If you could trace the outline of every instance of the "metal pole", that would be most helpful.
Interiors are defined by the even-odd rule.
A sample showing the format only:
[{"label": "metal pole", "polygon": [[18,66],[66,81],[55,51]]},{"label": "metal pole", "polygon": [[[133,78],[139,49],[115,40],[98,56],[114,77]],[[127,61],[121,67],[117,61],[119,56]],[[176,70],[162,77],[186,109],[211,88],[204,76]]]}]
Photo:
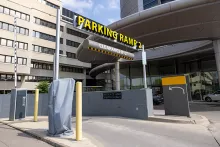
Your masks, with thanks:
[{"label": "metal pole", "polygon": [[76,140],[79,141],[82,139],[82,82],[77,82],[76,85]]},{"label": "metal pole", "polygon": [[39,95],[39,89],[36,89],[35,92],[35,97],[34,110],[34,122],[37,122],[38,120],[38,109]]},{"label": "metal pole", "polygon": [[142,47],[142,57],[143,71],[144,85],[145,90],[147,87],[147,83],[146,70],[146,54],[144,50],[144,44]]},{"label": "metal pole", "polygon": [[14,85],[16,89],[17,87],[17,27],[16,29],[17,25],[17,19],[15,15],[14,18]]},{"label": "metal pole", "polygon": [[54,72],[55,72],[54,76],[55,74],[54,80],[57,80],[59,77],[59,58],[60,44],[60,9],[57,9],[57,13],[56,26],[56,46],[55,61],[55,67]]}]

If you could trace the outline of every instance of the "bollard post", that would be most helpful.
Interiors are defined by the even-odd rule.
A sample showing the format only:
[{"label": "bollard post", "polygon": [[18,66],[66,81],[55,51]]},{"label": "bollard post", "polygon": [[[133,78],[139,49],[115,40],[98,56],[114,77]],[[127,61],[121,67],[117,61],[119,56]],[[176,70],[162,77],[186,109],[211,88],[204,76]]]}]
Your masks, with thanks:
[{"label": "bollard post", "polygon": [[77,82],[76,85],[76,140],[79,141],[82,139],[82,82]]},{"label": "bollard post", "polygon": [[38,120],[38,108],[39,94],[39,89],[36,89],[35,92],[35,96],[34,109],[34,122],[37,122]]}]

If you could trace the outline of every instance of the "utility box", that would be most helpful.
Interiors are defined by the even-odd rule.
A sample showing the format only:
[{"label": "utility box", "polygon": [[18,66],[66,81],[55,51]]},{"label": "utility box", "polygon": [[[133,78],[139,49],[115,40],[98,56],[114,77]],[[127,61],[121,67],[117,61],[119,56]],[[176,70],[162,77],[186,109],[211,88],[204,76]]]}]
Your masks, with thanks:
[{"label": "utility box", "polygon": [[16,119],[21,119],[25,118],[26,114],[27,100],[27,90],[25,89],[12,89],[11,92],[10,108],[9,119],[10,121],[14,121]]},{"label": "utility box", "polygon": [[163,90],[164,101],[165,115],[170,115],[185,116],[190,117],[189,100],[189,96],[187,85],[187,81],[185,76],[177,76],[175,77],[168,77],[162,78],[162,82]]}]

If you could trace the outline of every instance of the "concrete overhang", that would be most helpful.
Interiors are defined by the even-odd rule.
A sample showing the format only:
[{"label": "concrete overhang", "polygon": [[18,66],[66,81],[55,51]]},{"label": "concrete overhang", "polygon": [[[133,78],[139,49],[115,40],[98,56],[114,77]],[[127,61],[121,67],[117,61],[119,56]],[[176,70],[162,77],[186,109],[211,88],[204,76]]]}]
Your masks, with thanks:
[{"label": "concrete overhang", "polygon": [[[145,48],[147,48],[165,45],[183,42],[203,40],[212,40],[220,38],[220,12],[219,14],[220,6],[220,0],[178,0],[171,2],[148,9],[129,16],[122,19],[108,26],[111,29],[128,36],[133,38],[141,42],[145,45]],[[89,38],[99,42],[107,44],[111,44],[111,42],[94,36]],[[117,43],[113,46],[117,47]]]},{"label": "concrete overhang", "polygon": [[112,47],[113,46],[108,46],[104,44],[100,43],[87,39],[82,42],[78,48],[76,55],[77,55],[77,59],[83,62],[98,64],[109,63],[115,62],[119,60],[121,58],[127,60],[133,60],[134,56],[134,54],[127,51],[126,51]]}]

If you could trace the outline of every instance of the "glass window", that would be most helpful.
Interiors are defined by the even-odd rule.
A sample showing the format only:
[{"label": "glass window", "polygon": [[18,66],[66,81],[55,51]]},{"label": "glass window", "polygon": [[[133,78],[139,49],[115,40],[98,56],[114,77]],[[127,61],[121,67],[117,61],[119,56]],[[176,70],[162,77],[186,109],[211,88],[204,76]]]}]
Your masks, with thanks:
[{"label": "glass window", "polygon": [[26,17],[27,22],[28,21],[30,21],[30,16],[28,14]]},{"label": "glass window", "polygon": [[39,46],[38,48],[38,52],[42,52],[42,47]]},{"label": "glass window", "polygon": [[11,57],[11,63],[15,64],[13,63],[15,63],[15,58],[13,57]]},{"label": "glass window", "polygon": [[3,13],[3,9],[4,9],[1,5],[0,7],[0,13]]},{"label": "glass window", "polygon": [[9,25],[9,31],[14,32],[14,26],[13,25]]},{"label": "glass window", "polygon": [[26,35],[28,36],[29,35],[29,31],[30,30],[26,29],[25,34]]},{"label": "glass window", "polygon": [[7,63],[11,63],[11,58],[12,60],[11,56],[6,56],[6,58],[5,62]]},{"label": "glass window", "polygon": [[21,13],[20,12],[16,12],[16,16],[19,18],[21,18]]},{"label": "glass window", "polygon": [[21,14],[21,19],[26,20],[26,14]]},{"label": "glass window", "polygon": [[34,30],[32,33],[32,37],[35,37],[36,36],[36,32]]},{"label": "glass window", "polygon": [[17,60],[17,63],[22,65],[23,61],[22,59],[24,58],[17,58],[18,62]]},{"label": "glass window", "polygon": [[23,49],[24,47],[24,43],[20,42],[19,43],[19,47],[17,48]]},{"label": "glass window", "polygon": [[24,28],[20,28],[20,34],[24,34],[23,35],[25,34],[25,29]]},{"label": "glass window", "polygon": [[15,11],[14,10],[10,10],[10,14],[11,16],[15,16]]},{"label": "glass window", "polygon": [[26,49],[28,49],[28,44],[26,43],[24,43],[24,49],[28,50]]},{"label": "glass window", "polygon": [[1,45],[2,45],[6,46],[7,44],[7,40],[5,39],[1,39]]},{"label": "glass window", "polygon": [[5,56],[1,55],[0,56],[0,62],[5,62]]},{"label": "glass window", "polygon": [[36,24],[40,24],[40,19],[36,18],[35,17],[35,22]]},{"label": "glass window", "polygon": [[5,14],[9,14],[9,9],[8,8],[4,8],[4,12]]},{"label": "glass window", "polygon": [[8,30],[8,24],[7,23],[3,23],[3,28],[4,30]]},{"label": "glass window", "polygon": [[40,38],[40,33],[38,32],[36,32],[36,36],[34,37]]},{"label": "glass window", "polygon": [[20,33],[20,28],[18,27],[14,27],[16,28],[16,32],[19,33]]},{"label": "glass window", "polygon": [[13,41],[12,40],[8,40],[7,42],[7,46],[12,47],[13,45]]},{"label": "glass window", "polygon": [[25,57],[23,60],[23,65],[27,65],[27,59]]}]

